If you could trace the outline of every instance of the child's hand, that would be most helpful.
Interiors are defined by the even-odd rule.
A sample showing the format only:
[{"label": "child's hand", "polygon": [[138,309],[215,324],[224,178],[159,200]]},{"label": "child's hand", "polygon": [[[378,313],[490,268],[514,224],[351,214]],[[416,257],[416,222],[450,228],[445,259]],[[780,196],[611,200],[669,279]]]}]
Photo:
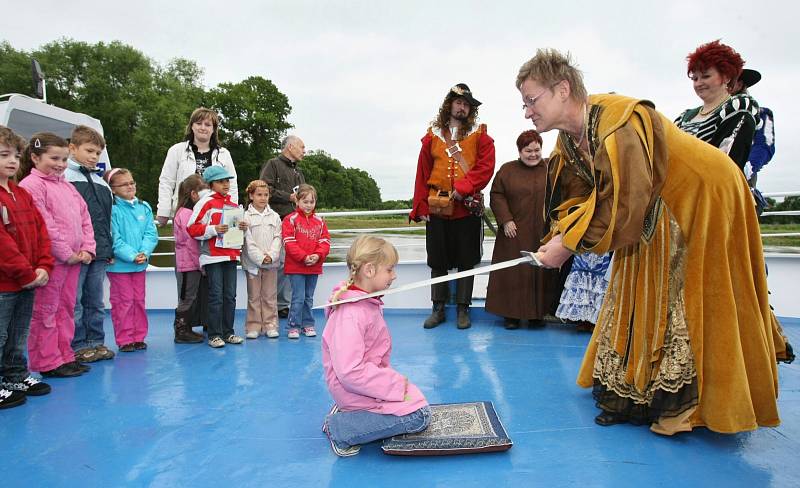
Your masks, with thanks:
[{"label": "child's hand", "polygon": [[35,270],[36,277],[33,281],[27,284],[22,286],[23,289],[30,289],[46,285],[49,280],[49,275],[46,270],[39,268]]},{"label": "child's hand", "polygon": [[268,255],[267,255],[264,257],[263,264],[270,264],[273,262],[271,257]]},{"label": "child's hand", "polygon": [[312,254],[306,257],[306,264],[310,266],[315,264],[317,263],[319,259],[319,255],[315,254]]},{"label": "child's hand", "polygon": [[145,254],[143,253],[139,253],[134,259],[134,263],[138,264],[142,264],[146,262],[147,262],[147,258]]},{"label": "child's hand", "polygon": [[109,266],[114,264],[115,263],[115,259],[112,257],[107,260],[107,263]]},{"label": "child's hand", "polygon": [[67,260],[66,263],[70,265],[76,264],[82,262],[82,257],[79,253],[71,255]]},{"label": "child's hand", "polygon": [[78,254],[83,264],[89,264],[93,261],[93,257],[89,252],[85,251],[80,251]]},{"label": "child's hand", "polygon": [[226,224],[220,224],[214,226],[215,230],[217,234],[221,235],[225,233],[229,230],[229,226]]},{"label": "child's hand", "polygon": [[238,228],[243,231],[247,230],[248,226],[249,225],[247,221],[243,220],[240,220],[238,224]]}]

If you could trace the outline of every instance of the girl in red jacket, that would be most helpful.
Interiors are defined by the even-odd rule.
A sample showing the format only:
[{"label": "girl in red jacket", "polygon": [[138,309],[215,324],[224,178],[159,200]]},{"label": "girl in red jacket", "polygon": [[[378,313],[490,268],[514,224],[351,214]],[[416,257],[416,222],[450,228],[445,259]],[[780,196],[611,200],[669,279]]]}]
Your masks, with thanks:
[{"label": "girl in red jacket", "polygon": [[282,233],[286,256],[284,270],[291,283],[292,292],[290,308],[287,325],[289,339],[299,339],[300,328],[306,337],[316,337],[315,324],[311,309],[318,277],[322,272],[322,265],[330,250],[330,236],[326,225],[323,220],[314,213],[317,195],[315,187],[303,183],[297,189],[297,210],[284,218],[282,225]]}]

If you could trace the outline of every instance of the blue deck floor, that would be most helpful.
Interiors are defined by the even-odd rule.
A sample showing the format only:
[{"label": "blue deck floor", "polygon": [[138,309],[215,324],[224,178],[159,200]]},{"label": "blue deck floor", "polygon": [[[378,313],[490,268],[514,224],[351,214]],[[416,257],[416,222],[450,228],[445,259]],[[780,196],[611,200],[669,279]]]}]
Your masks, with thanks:
[{"label": "blue deck floor", "polygon": [[[482,311],[474,311],[474,327],[464,333],[449,323],[427,332],[420,327],[425,311],[386,311],[394,339],[394,366],[416,382],[432,403],[492,400],[515,446],[506,453],[430,458],[408,458],[383,455],[377,443],[365,446],[355,458],[336,458],[319,427],[331,403],[322,378],[320,338],[295,341],[261,339],[215,351],[203,345],[176,345],[172,343],[170,311],[151,311],[150,350],[119,355],[115,360],[92,364],[93,371],[79,378],[50,380],[54,391],[46,397],[30,398],[25,406],[0,412],[0,478],[2,487],[185,486],[353,487],[502,486],[732,486],[800,486],[800,365],[780,365],[780,404],[783,426],[735,435],[719,435],[703,429],[671,438],[657,436],[644,427],[624,425],[603,428],[594,424],[595,409],[589,391],[575,386],[576,374],[588,336],[554,323],[543,329],[507,331]],[[800,320],[787,318],[783,322],[794,345],[800,344]],[[114,340],[107,321],[107,337]],[[240,310],[237,325],[244,319]]]}]

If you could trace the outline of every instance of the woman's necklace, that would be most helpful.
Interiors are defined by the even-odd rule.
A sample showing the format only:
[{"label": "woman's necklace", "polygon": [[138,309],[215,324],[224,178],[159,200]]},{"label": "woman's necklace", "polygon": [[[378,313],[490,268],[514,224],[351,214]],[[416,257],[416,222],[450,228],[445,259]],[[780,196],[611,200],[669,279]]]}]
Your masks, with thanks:
[{"label": "woman's necklace", "polygon": [[583,118],[581,128],[580,138],[576,140],[573,136],[569,135],[573,140],[575,144],[576,148],[581,148],[580,147],[584,140],[587,136],[588,128],[587,120],[588,116],[588,107],[585,103],[583,106]]},{"label": "woman's necklace", "polygon": [[701,106],[701,108],[699,112],[698,115],[704,117],[714,112],[718,109],[723,105],[731,98],[728,94],[722,101],[711,109],[707,111],[703,111]]}]

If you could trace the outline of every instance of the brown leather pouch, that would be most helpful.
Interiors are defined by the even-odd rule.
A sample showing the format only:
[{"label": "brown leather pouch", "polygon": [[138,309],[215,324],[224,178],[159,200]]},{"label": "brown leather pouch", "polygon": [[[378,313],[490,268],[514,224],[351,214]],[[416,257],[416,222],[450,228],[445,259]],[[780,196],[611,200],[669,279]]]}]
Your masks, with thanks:
[{"label": "brown leather pouch", "polygon": [[442,190],[431,189],[428,199],[429,213],[436,216],[451,216],[454,209],[454,203],[450,192]]}]

